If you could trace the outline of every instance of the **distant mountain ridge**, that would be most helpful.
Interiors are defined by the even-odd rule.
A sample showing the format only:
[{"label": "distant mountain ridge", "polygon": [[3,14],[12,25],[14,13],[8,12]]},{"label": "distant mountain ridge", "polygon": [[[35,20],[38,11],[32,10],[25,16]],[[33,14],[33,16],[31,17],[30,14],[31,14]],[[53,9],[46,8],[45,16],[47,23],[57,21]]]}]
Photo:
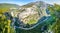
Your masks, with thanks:
[{"label": "distant mountain ridge", "polygon": [[4,7],[8,8],[15,7],[15,8],[19,8],[20,6],[15,4],[5,3],[0,3],[0,8],[6,8]]},{"label": "distant mountain ridge", "polygon": [[21,6],[16,4],[4,3],[0,3],[0,8],[7,7],[11,8],[12,7],[18,8],[23,7],[32,7],[34,5],[39,5],[37,6],[42,5],[49,5],[49,4],[42,1],[37,1],[35,2],[31,2],[27,4]]},{"label": "distant mountain ridge", "polygon": [[32,7],[34,5],[41,7],[39,5],[43,6],[44,5],[51,5],[42,1],[35,1],[37,2],[32,2],[22,6],[20,7]]}]

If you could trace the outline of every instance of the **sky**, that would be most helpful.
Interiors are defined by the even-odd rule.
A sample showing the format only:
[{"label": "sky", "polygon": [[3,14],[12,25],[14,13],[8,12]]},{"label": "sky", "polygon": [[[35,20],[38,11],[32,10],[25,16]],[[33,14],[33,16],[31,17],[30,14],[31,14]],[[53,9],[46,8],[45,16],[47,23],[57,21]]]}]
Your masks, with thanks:
[{"label": "sky", "polygon": [[0,0],[0,3],[8,3],[17,4],[21,6],[22,5],[28,4],[28,3],[32,2],[41,1],[45,2],[49,4],[55,4],[53,3],[60,4],[60,0]]}]

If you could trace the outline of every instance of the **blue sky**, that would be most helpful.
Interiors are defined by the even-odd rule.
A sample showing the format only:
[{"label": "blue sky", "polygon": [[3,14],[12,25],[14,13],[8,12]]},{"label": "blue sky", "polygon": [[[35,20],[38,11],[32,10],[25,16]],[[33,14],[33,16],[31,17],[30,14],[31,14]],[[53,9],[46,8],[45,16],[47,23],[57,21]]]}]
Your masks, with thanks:
[{"label": "blue sky", "polygon": [[60,4],[60,0],[0,0],[0,3],[10,3],[15,4],[22,5],[32,2],[39,1],[43,1],[50,4],[54,4],[55,3]]}]

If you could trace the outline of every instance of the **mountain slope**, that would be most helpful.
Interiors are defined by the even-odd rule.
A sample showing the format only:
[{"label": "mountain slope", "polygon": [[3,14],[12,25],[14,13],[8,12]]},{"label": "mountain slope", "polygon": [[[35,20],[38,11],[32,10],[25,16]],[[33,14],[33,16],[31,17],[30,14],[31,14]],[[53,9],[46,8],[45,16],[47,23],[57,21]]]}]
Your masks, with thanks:
[{"label": "mountain slope", "polygon": [[[24,11],[17,14],[18,16],[16,17],[18,17],[20,21],[22,21],[23,24],[21,25],[24,26],[27,24],[30,24],[28,25],[32,26],[37,23],[38,23],[38,20],[42,18],[44,16],[49,16],[46,12],[46,10],[49,5],[50,4],[45,3],[41,1],[37,1],[37,2],[28,3],[28,4],[21,6],[20,5],[20,10],[18,11]],[[13,11],[12,13],[14,14]],[[21,22],[17,22],[19,23]],[[24,23],[25,25],[23,25]],[[15,15],[16,15],[16,14],[15,13]],[[19,25],[20,25],[21,24],[19,24]]]}]

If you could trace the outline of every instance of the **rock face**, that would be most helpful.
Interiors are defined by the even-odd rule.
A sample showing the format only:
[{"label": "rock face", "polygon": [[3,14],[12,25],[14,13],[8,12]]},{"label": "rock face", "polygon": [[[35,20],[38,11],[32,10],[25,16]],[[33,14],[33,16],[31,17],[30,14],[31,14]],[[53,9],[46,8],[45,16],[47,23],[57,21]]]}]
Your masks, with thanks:
[{"label": "rock face", "polygon": [[12,11],[11,14],[14,18],[15,17],[19,18],[19,20],[23,22],[23,24],[27,25],[26,24],[32,25],[37,23],[39,19],[40,19],[44,16],[51,16],[47,14],[46,11],[46,10],[49,5],[50,4],[45,3],[41,1],[36,1],[38,2],[34,2],[21,6],[19,6],[21,7],[17,9],[20,11]]},{"label": "rock face", "polygon": [[31,24],[36,23],[39,18],[38,12],[36,11],[31,7],[32,8],[26,8],[25,11],[24,11],[20,13],[19,12],[19,17],[21,20],[22,21],[26,24],[29,23],[27,24]]}]

